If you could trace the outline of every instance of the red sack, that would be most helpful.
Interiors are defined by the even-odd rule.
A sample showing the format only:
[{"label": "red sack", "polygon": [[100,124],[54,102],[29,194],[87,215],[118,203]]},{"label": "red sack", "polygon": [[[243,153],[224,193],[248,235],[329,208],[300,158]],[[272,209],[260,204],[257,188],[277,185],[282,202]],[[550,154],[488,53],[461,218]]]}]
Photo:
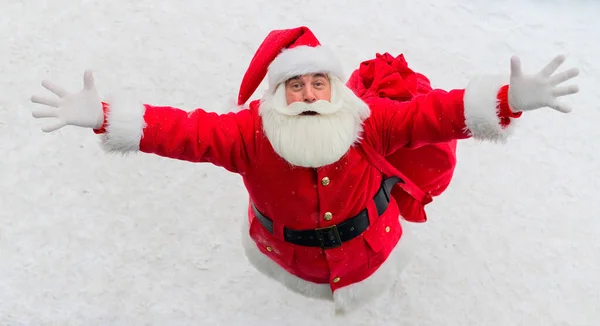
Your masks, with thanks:
[{"label": "red sack", "polygon": [[[451,182],[456,164],[456,152],[457,141],[425,145],[414,149],[401,149],[384,158],[373,150],[369,148],[362,148],[369,160],[387,175],[399,175],[407,182],[395,185],[391,193],[399,206],[401,215],[407,220],[413,222],[425,222],[427,217],[424,207],[433,200],[432,198],[441,194],[445,191]],[[347,84],[357,95],[368,93],[398,101],[408,101],[416,96],[427,93],[432,90],[429,79],[423,75],[415,72],[409,68],[403,54],[394,58],[390,53],[376,54],[376,58],[362,62],[359,68],[352,75]]]}]

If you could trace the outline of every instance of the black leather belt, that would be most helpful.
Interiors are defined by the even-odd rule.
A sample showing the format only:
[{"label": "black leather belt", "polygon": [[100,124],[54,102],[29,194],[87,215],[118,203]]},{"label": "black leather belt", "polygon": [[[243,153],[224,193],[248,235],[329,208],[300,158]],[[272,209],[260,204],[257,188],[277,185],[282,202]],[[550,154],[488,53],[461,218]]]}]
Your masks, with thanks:
[{"label": "black leather belt", "polygon": [[[284,237],[285,241],[298,245],[312,247],[320,247],[324,249],[328,249],[341,246],[343,242],[351,240],[362,233],[370,224],[367,209],[365,209],[355,216],[350,218],[339,224],[327,227],[309,230],[292,230],[284,227]],[[383,214],[387,208],[390,200],[390,193],[394,184],[398,183],[401,179],[397,177],[391,177],[382,181],[381,187],[373,198],[379,215]],[[252,206],[256,217],[265,228],[271,233],[273,233],[273,223],[271,219],[267,217],[258,210],[252,202]]]}]

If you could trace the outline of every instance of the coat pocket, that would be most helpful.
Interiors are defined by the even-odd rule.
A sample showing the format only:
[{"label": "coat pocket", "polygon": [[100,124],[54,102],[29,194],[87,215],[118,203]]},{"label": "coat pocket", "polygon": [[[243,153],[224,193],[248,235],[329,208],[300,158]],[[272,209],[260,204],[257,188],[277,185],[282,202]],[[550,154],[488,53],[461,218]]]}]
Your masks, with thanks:
[{"label": "coat pocket", "polygon": [[294,262],[294,249],[293,245],[284,241],[278,239],[266,229],[263,226],[255,217],[250,224],[250,237],[257,245],[262,253],[283,267],[287,268],[291,267]]},{"label": "coat pocket", "polygon": [[369,264],[370,268],[375,268],[381,265],[386,260],[390,253],[397,243],[400,238],[402,231],[399,219],[398,207],[390,205],[384,214],[381,215],[368,229],[364,234],[364,239],[367,245],[369,253]]}]

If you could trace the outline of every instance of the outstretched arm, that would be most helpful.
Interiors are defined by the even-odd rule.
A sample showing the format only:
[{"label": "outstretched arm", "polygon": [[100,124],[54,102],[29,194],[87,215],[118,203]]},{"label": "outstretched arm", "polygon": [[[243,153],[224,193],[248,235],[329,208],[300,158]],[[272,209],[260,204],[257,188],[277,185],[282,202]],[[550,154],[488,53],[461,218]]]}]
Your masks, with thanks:
[{"label": "outstretched arm", "polygon": [[505,141],[510,134],[515,121],[524,112],[546,107],[565,113],[571,110],[559,102],[558,97],[576,93],[579,89],[575,85],[558,87],[558,85],[578,75],[578,69],[571,69],[557,74],[553,74],[566,59],[562,56],[558,56],[535,75],[526,75],[522,73],[519,59],[515,56],[511,60],[511,74],[509,79],[495,76],[483,76],[473,79],[466,88],[449,91],[434,90],[426,94],[417,96],[407,102],[373,99],[379,103],[380,110],[374,110],[373,121],[380,131],[385,153],[390,153],[401,147],[416,147],[429,143],[443,142],[455,139],[471,138],[489,141]]},{"label": "outstretched arm", "polygon": [[42,85],[58,95],[59,99],[50,99],[37,96],[32,97],[33,102],[50,106],[33,111],[34,118],[56,117],[58,121],[41,129],[46,132],[51,132],[68,125],[91,128],[102,137],[102,146],[106,151],[124,153],[141,151],[175,159],[196,162],[209,162],[233,172],[241,173],[248,166],[253,149],[254,129],[254,120],[249,109],[235,113],[219,114],[199,109],[189,112],[169,106],[156,106],[130,101],[124,98],[115,98],[102,102],[96,91],[91,71],[84,73],[84,89],[78,93],[69,93],[45,80]]}]

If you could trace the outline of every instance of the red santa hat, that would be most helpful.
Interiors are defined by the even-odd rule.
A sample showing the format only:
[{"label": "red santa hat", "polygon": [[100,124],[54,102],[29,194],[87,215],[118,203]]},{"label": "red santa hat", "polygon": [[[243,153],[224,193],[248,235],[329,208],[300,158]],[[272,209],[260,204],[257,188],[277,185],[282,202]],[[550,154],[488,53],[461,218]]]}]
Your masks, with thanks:
[{"label": "red santa hat", "polygon": [[313,33],[305,25],[291,29],[275,30],[270,32],[257,50],[243,78],[238,95],[238,105],[243,105],[253,94],[267,74],[269,87],[273,92],[277,85],[292,77],[304,74],[321,72],[336,76],[343,80],[343,70],[340,62],[330,50],[322,46]]}]

